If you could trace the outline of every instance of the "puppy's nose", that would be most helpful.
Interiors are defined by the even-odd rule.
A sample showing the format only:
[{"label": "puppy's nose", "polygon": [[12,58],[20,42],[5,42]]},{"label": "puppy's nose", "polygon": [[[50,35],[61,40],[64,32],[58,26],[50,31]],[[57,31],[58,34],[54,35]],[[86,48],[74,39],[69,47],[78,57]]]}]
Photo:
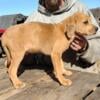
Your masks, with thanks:
[{"label": "puppy's nose", "polygon": [[98,31],[98,27],[95,27],[95,31],[97,32]]}]

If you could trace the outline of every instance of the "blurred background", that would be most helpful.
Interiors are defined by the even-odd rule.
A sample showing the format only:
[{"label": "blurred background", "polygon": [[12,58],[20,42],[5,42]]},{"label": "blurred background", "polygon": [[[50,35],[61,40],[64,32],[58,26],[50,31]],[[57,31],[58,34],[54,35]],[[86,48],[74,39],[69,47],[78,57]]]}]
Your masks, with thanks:
[{"label": "blurred background", "polygon": [[[5,15],[12,14],[21,13],[27,16],[37,9],[38,4],[38,0],[0,0],[0,17],[1,15]],[[100,0],[79,0],[81,1],[89,8],[95,8],[100,7]]]}]

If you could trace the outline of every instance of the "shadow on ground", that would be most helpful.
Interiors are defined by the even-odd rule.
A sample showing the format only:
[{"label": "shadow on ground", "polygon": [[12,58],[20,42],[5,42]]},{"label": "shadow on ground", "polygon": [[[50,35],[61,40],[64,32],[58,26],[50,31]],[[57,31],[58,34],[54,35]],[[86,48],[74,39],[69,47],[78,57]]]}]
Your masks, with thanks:
[{"label": "shadow on ground", "polygon": [[[42,53],[37,53],[35,54],[29,54],[25,55],[24,59],[23,60],[20,65],[18,73],[19,76],[21,74],[26,70],[36,69],[43,70],[52,77],[52,79],[56,80],[57,81],[54,76],[53,71],[53,66],[50,56],[41,54]],[[80,67],[80,66],[85,69],[86,68],[91,66],[93,64],[91,64],[85,60],[80,58],[78,59],[80,60],[76,61],[76,53],[72,50],[69,48],[69,50],[68,50],[63,53],[62,57],[64,61],[64,62],[69,63],[70,61],[71,65],[75,64],[76,66]]]}]

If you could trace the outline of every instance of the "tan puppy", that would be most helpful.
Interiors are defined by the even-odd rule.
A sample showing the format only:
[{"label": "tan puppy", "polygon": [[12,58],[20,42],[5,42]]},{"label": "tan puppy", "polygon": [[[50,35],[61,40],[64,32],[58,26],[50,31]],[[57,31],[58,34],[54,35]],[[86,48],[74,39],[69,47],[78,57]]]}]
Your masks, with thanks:
[{"label": "tan puppy", "polygon": [[3,34],[1,42],[2,42],[2,45],[7,56],[7,60],[8,72],[10,78],[15,88],[21,88],[25,86],[25,84],[19,80],[17,76],[17,72],[19,65],[23,58],[26,52],[31,52],[35,53],[37,52],[41,52],[47,55],[50,55],[51,57],[54,68],[55,75],[56,77],[62,85],[71,85],[71,80],[65,78],[63,75],[71,75],[72,73],[72,72],[65,70],[63,64],[62,58],[62,54],[65,50],[69,48],[69,46],[70,42],[74,39],[75,33],[78,33],[82,35],[90,35],[95,33],[97,28],[93,25],[92,26],[90,17],[82,13],[81,13],[78,12],[66,19],[60,23],[56,24],[49,24],[37,22],[26,23],[18,25],[13,26],[7,29],[7,31]]}]

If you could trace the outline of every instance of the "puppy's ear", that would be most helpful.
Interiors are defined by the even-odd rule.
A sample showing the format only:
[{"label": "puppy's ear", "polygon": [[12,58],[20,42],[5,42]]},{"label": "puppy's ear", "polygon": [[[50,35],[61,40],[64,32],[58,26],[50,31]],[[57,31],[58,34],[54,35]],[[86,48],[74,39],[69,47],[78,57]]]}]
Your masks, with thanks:
[{"label": "puppy's ear", "polygon": [[73,25],[69,25],[68,27],[67,25],[67,30],[65,32],[66,37],[69,39],[73,38],[75,35],[75,26]]}]

